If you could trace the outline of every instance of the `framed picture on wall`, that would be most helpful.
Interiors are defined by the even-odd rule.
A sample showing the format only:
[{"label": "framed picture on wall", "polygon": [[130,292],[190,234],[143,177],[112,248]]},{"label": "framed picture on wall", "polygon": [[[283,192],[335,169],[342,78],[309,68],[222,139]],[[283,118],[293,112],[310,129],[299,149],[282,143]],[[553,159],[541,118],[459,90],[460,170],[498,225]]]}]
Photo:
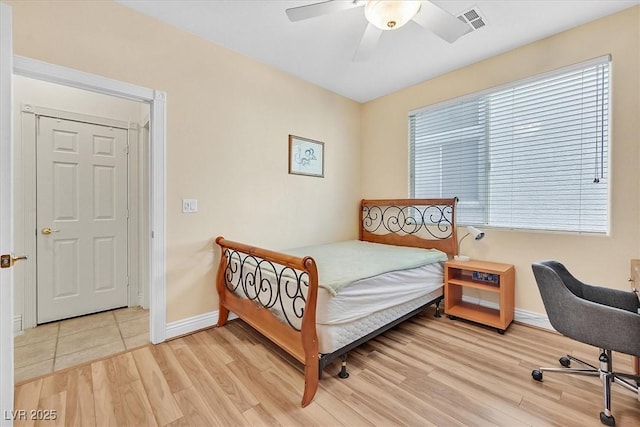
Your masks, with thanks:
[{"label": "framed picture on wall", "polygon": [[294,174],[320,177],[324,177],[324,143],[310,139],[293,135],[289,135],[289,173]]}]

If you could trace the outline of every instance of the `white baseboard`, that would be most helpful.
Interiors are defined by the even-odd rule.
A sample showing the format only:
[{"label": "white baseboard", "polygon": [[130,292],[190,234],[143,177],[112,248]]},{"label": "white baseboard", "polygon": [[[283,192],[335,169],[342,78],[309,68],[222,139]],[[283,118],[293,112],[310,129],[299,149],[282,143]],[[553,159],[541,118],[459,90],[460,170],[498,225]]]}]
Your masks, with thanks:
[{"label": "white baseboard", "polygon": [[[516,308],[514,315],[514,320],[521,323],[553,331],[554,329],[549,321],[548,317],[545,315]],[[494,309],[498,309],[499,307],[497,303],[490,302],[481,300],[482,299],[467,296],[463,296],[462,301]]]},{"label": "white baseboard", "polygon": [[143,308],[144,309],[149,309],[149,306],[147,300],[146,302],[143,295],[138,295],[136,301],[137,299],[137,305]]},{"label": "white baseboard", "polygon": [[[217,324],[219,316],[219,311],[215,311],[205,313],[188,318],[166,324],[165,338],[169,339],[188,334],[204,329],[209,328]],[[229,313],[229,320],[237,319],[237,316],[233,313]]]},{"label": "white baseboard", "polygon": [[546,329],[551,331],[555,331],[550,322],[547,316],[532,312],[519,309],[515,309],[514,320],[524,324],[541,328]]},{"label": "white baseboard", "polygon": [[[166,339],[169,339],[184,335],[214,326],[218,323],[219,311],[214,311],[173,322],[167,324],[165,334]],[[550,330],[554,330],[549,321],[547,316],[537,313],[515,308],[514,320],[521,323]],[[463,295],[463,301],[468,303],[475,304],[494,309],[498,309],[498,304]],[[233,313],[229,313],[229,321],[238,317]],[[14,332],[15,330],[15,319],[14,321]]]},{"label": "white baseboard", "polygon": [[16,334],[22,332],[23,328],[22,327],[22,316],[20,315],[13,317],[13,333]]}]

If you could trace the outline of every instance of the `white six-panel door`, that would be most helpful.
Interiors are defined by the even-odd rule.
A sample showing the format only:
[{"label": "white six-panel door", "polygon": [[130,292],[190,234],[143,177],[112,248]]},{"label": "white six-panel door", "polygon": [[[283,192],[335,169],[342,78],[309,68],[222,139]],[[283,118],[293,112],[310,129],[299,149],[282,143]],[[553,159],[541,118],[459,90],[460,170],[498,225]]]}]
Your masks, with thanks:
[{"label": "white six-panel door", "polygon": [[124,306],[128,304],[127,249],[127,130],[99,125],[41,116],[38,118],[37,155],[37,322],[42,323]]}]

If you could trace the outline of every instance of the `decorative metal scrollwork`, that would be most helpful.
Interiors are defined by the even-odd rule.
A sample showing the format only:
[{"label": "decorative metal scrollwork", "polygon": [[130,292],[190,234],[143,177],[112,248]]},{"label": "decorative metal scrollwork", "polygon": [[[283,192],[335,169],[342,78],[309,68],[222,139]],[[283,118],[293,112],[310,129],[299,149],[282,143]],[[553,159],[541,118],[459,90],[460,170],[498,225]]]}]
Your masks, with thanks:
[{"label": "decorative metal scrollwork", "polygon": [[453,232],[453,207],[449,205],[405,206],[399,206],[392,205],[388,206],[364,206],[363,209],[362,223],[363,229],[371,233],[382,233],[387,232],[397,234],[417,234],[420,232],[425,232],[434,239],[446,239],[451,237]]},{"label": "decorative metal scrollwork", "polygon": [[298,270],[238,251],[227,248],[222,252],[227,261],[224,273],[226,287],[237,295],[253,301],[260,306],[281,313],[279,317],[291,326],[294,330],[300,331],[300,326],[305,310],[306,301],[309,279],[307,272]]}]

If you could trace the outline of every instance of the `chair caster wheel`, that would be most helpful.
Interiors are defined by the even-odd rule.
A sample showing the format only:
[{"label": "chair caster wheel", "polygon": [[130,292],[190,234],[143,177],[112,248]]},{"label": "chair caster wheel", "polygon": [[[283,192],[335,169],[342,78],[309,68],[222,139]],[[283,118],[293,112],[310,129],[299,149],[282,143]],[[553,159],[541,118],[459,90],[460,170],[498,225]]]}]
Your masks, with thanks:
[{"label": "chair caster wheel", "polygon": [[569,368],[571,364],[571,360],[567,357],[561,357],[559,360],[559,362],[563,367],[568,368]]},{"label": "chair caster wheel", "polygon": [[448,315],[448,318],[451,320],[456,320],[457,318],[457,317],[452,315]]},{"label": "chair caster wheel", "polygon": [[533,370],[531,374],[533,379],[540,382],[543,380],[543,375],[542,371],[538,370]]},{"label": "chair caster wheel", "polygon": [[601,423],[606,425],[609,426],[615,426],[615,418],[612,416],[607,416],[604,412],[600,412],[600,419]]},{"label": "chair caster wheel", "polygon": [[505,334],[505,330],[503,329],[497,329],[497,331],[500,335],[504,335]]}]

